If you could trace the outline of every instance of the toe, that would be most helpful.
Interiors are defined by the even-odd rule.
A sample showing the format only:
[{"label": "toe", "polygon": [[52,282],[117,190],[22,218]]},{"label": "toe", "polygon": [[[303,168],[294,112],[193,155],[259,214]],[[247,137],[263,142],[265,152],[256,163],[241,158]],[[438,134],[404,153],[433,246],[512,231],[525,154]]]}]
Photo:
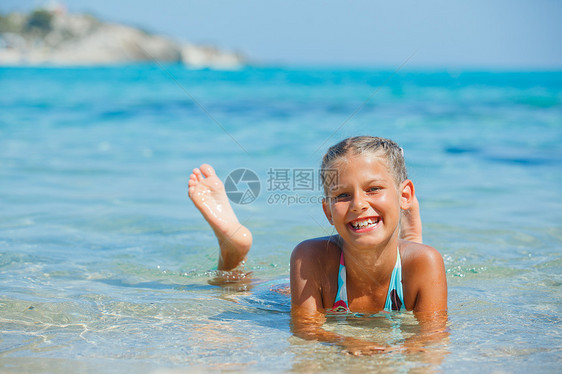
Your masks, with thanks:
[{"label": "toe", "polygon": [[195,176],[195,180],[198,181],[199,181],[203,180],[203,176],[200,170],[201,169],[195,168],[193,171],[193,175]]},{"label": "toe", "polygon": [[202,164],[200,167],[200,169],[204,176],[207,177],[213,176],[215,175],[215,171],[213,167],[210,165],[206,164]]}]

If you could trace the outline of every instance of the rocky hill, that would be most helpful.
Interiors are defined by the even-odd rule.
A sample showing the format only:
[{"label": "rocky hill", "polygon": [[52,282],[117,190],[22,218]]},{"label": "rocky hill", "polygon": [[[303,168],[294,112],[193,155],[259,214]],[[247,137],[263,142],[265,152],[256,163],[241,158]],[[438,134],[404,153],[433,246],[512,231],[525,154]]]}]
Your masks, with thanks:
[{"label": "rocky hill", "polygon": [[246,60],[240,53],[225,52],[213,47],[190,44],[182,44],[165,37],[153,34],[125,25],[103,22],[90,15],[41,10],[37,10],[29,14],[18,14],[0,15],[0,65],[100,65],[121,64],[148,61],[171,62],[181,62],[192,67],[235,68],[245,64]]}]

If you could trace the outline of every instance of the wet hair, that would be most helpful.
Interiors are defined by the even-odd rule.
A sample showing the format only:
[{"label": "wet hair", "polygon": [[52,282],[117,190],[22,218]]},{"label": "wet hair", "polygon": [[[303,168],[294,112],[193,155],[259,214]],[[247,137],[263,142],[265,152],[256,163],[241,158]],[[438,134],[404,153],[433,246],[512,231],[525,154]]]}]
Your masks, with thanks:
[{"label": "wet hair", "polygon": [[328,188],[334,181],[336,169],[331,167],[335,161],[348,155],[361,155],[367,153],[382,155],[386,161],[389,171],[393,176],[397,185],[408,179],[403,150],[399,145],[390,139],[368,136],[358,136],[345,139],[329,148],[322,160],[320,175],[321,181],[323,185],[325,195],[327,196]]}]

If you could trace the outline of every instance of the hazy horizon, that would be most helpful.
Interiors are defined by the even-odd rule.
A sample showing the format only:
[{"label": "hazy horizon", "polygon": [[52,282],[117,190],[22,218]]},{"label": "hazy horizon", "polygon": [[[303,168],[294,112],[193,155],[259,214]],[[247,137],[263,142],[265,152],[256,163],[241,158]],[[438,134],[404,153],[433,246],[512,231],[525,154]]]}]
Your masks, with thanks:
[{"label": "hazy horizon", "polygon": [[[551,0],[541,0],[533,2],[500,0],[491,4],[480,0],[465,4],[437,0],[419,4],[412,1],[400,1],[392,4],[362,1],[343,4],[338,2],[316,0],[305,3],[293,1],[274,1],[265,3],[253,0],[244,0],[234,3],[223,0],[210,2],[169,0],[158,4],[147,0],[118,2],[75,0],[63,4],[72,13],[90,13],[104,20],[132,25],[179,40],[202,44],[211,44],[223,49],[240,51],[255,62],[270,65],[396,68],[402,65],[407,69],[484,70],[562,70],[562,50],[560,46],[562,3]],[[32,0],[26,1],[4,0],[0,7],[0,12],[27,11],[53,2]]]}]

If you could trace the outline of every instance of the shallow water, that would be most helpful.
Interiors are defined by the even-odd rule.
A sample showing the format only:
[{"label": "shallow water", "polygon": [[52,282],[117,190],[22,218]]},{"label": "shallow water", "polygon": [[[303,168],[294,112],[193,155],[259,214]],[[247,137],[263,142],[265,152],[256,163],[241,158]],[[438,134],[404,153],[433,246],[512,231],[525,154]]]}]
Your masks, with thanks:
[{"label": "shallow water", "polygon": [[[115,68],[39,69],[0,68],[0,220],[0,369],[11,372],[123,372],[161,372],[221,370],[260,371],[336,371],[340,368],[386,372],[426,370],[464,372],[557,372],[561,362],[562,176],[562,73],[401,72],[358,70],[324,70],[248,69],[226,72],[138,65]],[[287,283],[289,254],[299,240],[332,233],[315,198],[319,193],[317,184],[306,190],[296,188],[293,178],[281,180],[283,170],[306,169],[314,174],[324,150],[337,140],[362,133],[393,138],[405,148],[409,170],[421,201],[425,241],[444,255],[449,285],[449,338],[426,348],[426,353],[398,353],[368,357],[346,357],[336,346],[304,341],[290,334],[289,298],[270,289]],[[245,268],[252,272],[252,284],[220,288],[209,284],[217,258],[217,246],[211,231],[187,198],[186,188],[188,171],[203,162],[213,163],[222,179],[239,166],[255,171],[261,183],[260,195],[253,203],[234,207],[254,235],[254,246]],[[330,320],[325,328],[395,344],[418,331],[411,313],[344,321]],[[272,188],[279,181],[289,182],[288,191]]]}]

